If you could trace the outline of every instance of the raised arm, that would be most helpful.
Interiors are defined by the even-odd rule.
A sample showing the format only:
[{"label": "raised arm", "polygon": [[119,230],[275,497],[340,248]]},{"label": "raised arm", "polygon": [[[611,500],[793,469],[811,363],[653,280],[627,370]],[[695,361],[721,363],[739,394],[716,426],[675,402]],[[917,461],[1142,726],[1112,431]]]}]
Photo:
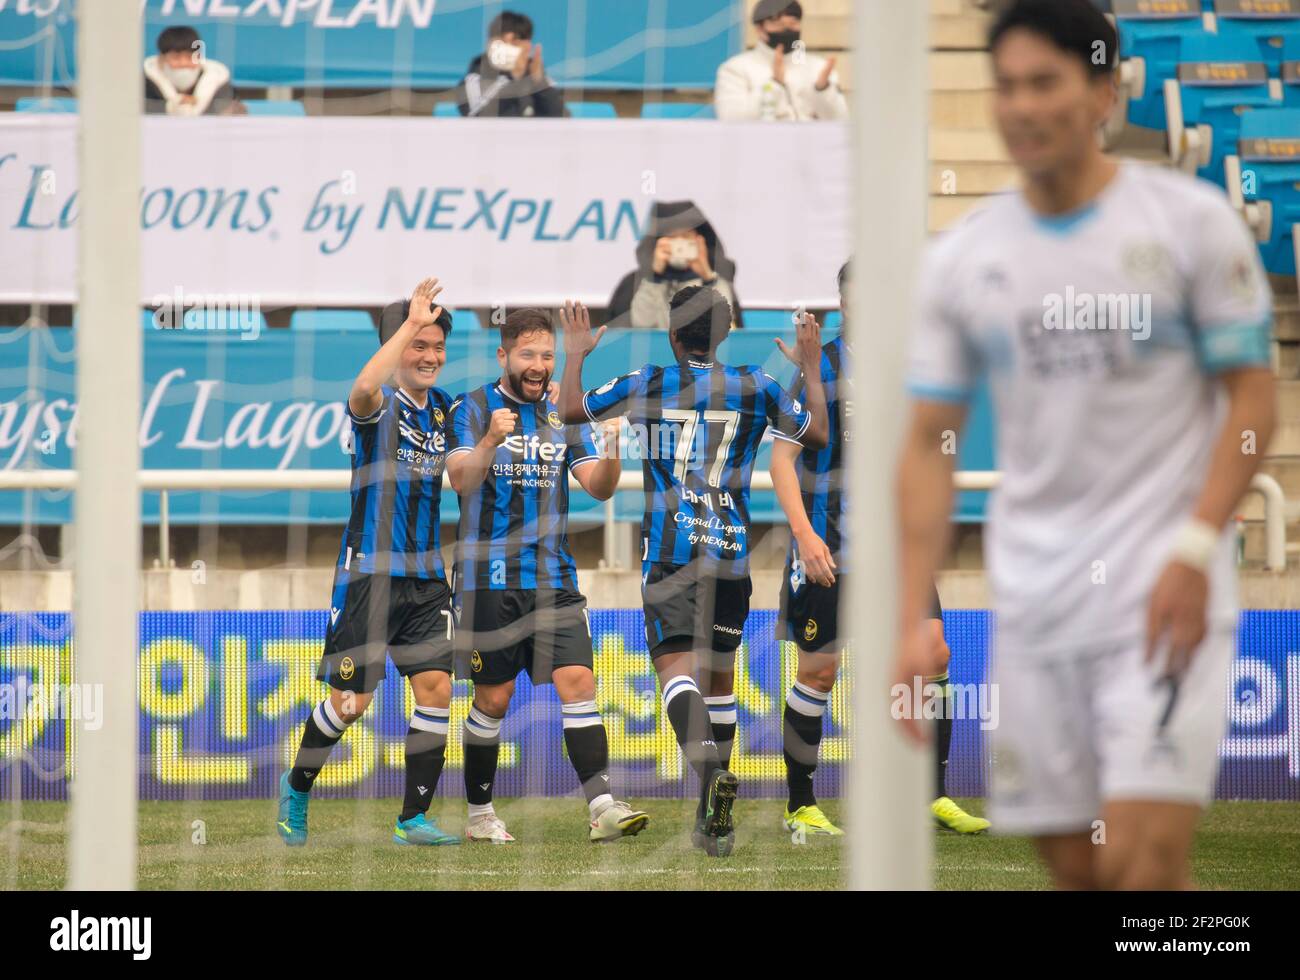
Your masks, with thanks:
[{"label": "raised arm", "polygon": [[402,355],[412,340],[423,327],[433,324],[443,309],[432,304],[441,290],[438,279],[430,277],[420,282],[413,292],[407,319],[368,361],[356,378],[349,395],[349,406],[354,417],[364,419],[375,413],[383,402],[381,386],[390,379],[400,364]]},{"label": "raised arm", "polygon": [[805,447],[821,450],[828,444],[830,431],[827,403],[821,373],[822,347],[820,324],[812,314],[804,312],[796,320],[796,340],[793,352],[780,338],[776,338],[776,343],[784,355],[798,365],[803,375],[805,394],[804,406],[811,416],[811,422],[799,440]]},{"label": "raised arm", "polygon": [[786,517],[796,544],[799,558],[808,580],[818,585],[829,586],[834,583],[836,563],[825,541],[814,531],[804,505],[795,463],[803,447],[790,441],[778,439],[774,441],[770,465],[770,472],[778,501]]},{"label": "raised arm", "polygon": [[612,419],[603,423],[602,432],[603,437],[602,458],[598,462],[584,464],[572,472],[584,491],[597,500],[606,501],[615,494],[622,469],[622,464],[619,443],[621,428],[621,419]]},{"label": "raised arm", "polygon": [[[468,419],[460,420],[456,432],[460,445],[446,456],[446,471],[453,489],[462,496],[472,493],[481,486],[492,465],[496,451],[514,429],[515,425],[514,413],[509,408],[500,408],[492,413],[486,430],[477,442],[473,442],[473,429]],[[462,406],[460,411],[468,411],[468,406]],[[453,419],[453,425],[457,425],[457,420]]]},{"label": "raised arm", "polygon": [[561,381],[559,396],[556,400],[561,419],[566,424],[588,423],[583,403],[582,369],[586,357],[596,346],[608,327],[602,326],[593,333],[588,309],[581,303],[566,301],[559,313],[564,336],[565,365]]}]

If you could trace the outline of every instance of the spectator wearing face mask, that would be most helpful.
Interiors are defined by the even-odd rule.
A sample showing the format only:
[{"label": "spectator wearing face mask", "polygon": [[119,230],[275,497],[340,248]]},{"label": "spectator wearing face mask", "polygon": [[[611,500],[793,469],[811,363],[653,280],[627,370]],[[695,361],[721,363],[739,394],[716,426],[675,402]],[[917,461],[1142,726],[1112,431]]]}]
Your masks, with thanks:
[{"label": "spectator wearing face mask", "polygon": [[806,121],[847,119],[848,103],[839,87],[834,58],[825,59],[807,52],[801,41],[801,3],[784,0],[760,0],[754,8],[753,17],[759,41],[754,47],[727,60],[718,71],[715,92],[716,116],[722,120]]},{"label": "spectator wearing face mask", "polygon": [[657,202],[652,209],[648,232],[637,246],[638,269],[624,276],[610,299],[606,322],[609,326],[665,329],[669,327],[670,299],[682,288],[693,285],[711,286],[724,296],[731,306],[734,329],[742,325],[742,313],[734,288],[736,269],[706,217],[691,201]]},{"label": "spectator wearing face mask", "polygon": [[534,26],[529,16],[507,11],[497,16],[490,24],[488,50],[473,59],[455,94],[462,116],[483,117],[561,117],[565,115],[565,103],[562,95],[545,73],[542,46],[532,42]]},{"label": "spectator wearing face mask", "polygon": [[177,116],[194,116],[238,113],[241,107],[235,98],[228,67],[205,56],[198,32],[190,26],[174,26],[161,31],[157,41],[158,54],[147,58],[143,64],[145,83],[145,105],[147,113]]}]

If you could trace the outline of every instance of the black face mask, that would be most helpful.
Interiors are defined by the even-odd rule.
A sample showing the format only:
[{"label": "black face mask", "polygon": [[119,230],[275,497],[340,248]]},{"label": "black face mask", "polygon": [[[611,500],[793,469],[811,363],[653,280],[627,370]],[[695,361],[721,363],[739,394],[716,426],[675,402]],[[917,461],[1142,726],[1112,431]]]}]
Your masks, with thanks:
[{"label": "black face mask", "polygon": [[794,50],[794,45],[800,41],[801,37],[801,31],[795,30],[784,30],[786,31],[773,32],[769,33],[767,40],[767,44],[774,49],[781,47],[788,53]]}]

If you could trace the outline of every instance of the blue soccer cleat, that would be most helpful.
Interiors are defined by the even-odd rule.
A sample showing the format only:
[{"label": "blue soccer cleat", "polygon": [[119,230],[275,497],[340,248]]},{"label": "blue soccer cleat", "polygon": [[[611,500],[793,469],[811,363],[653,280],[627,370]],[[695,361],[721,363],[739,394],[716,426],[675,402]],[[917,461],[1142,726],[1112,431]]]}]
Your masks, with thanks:
[{"label": "blue soccer cleat", "polygon": [[304,846],[308,836],[308,811],[310,794],[293,789],[289,782],[289,771],[281,775],[279,786],[280,792],[278,809],[277,830],[287,846]]},{"label": "blue soccer cleat", "polygon": [[425,814],[421,813],[406,821],[398,820],[395,825],[393,838],[396,843],[406,845],[443,846],[460,844],[460,837],[442,831],[435,820],[428,820]]}]

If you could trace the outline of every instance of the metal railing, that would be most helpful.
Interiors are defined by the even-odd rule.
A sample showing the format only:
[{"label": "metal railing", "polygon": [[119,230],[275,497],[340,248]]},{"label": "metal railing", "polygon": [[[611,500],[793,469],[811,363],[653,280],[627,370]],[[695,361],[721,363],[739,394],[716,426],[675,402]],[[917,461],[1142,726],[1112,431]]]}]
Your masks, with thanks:
[{"label": "metal railing", "polygon": [[[294,490],[347,491],[351,485],[351,470],[139,470],[140,491],[159,492],[159,563],[165,568],[170,565],[170,530],[169,493],[191,491],[283,491]],[[1256,474],[1249,489],[1262,496],[1264,503],[1266,544],[1265,568],[1276,573],[1287,570],[1285,497],[1279,482],[1268,474]],[[0,490],[75,490],[77,471],[60,469],[0,470]],[[965,471],[954,473],[955,490],[995,490],[1001,481],[1000,471]],[[604,551],[606,567],[618,567],[616,511],[613,499],[604,503]],[[620,476],[618,491],[641,491],[642,473],[626,469]],[[771,476],[766,472],[755,472],[751,484],[753,490],[773,490]],[[570,487],[581,489],[571,477]]]}]

